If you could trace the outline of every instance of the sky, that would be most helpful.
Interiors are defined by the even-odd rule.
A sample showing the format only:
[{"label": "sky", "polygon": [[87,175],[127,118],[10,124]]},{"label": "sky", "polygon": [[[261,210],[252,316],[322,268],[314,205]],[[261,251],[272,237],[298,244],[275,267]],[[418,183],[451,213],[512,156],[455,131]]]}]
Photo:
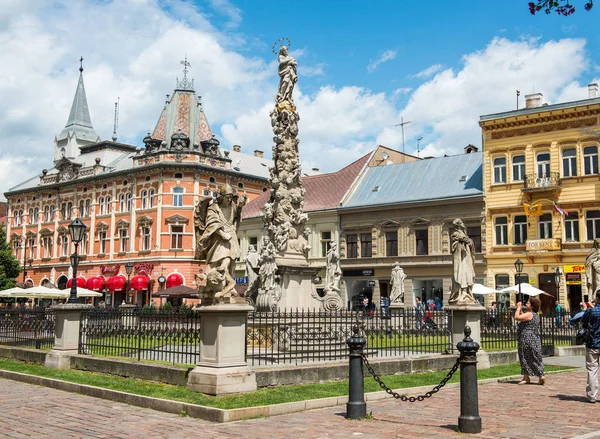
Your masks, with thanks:
[{"label": "sky", "polygon": [[[80,56],[84,56],[84,79],[92,122],[101,139],[111,139],[115,100],[120,99],[118,141],[143,146],[142,138],[155,127],[167,94],[172,94],[177,77],[182,78],[181,61],[186,57],[191,66],[188,76],[195,80],[196,93],[202,96],[205,114],[223,148],[239,143],[248,154],[258,149],[270,155],[272,140],[269,112],[273,107],[278,81],[276,57],[272,51],[273,43],[283,36],[291,40],[290,53],[297,59],[299,79],[293,95],[300,115],[299,132],[302,166],[328,172],[338,170],[381,144],[419,157],[459,154],[468,143],[481,147],[479,116],[517,109],[516,90],[520,90],[519,107],[524,107],[524,95],[541,92],[548,104],[588,98],[587,84],[600,80],[600,34],[596,31],[600,10],[583,11],[584,0],[572,0],[578,11],[569,17],[541,14],[530,16],[526,0],[485,1],[471,2],[433,0],[427,2],[330,0],[291,2],[261,0],[0,0],[0,194],[52,167],[54,138],[66,124],[77,83]],[[406,121],[403,145],[401,121]]]}]

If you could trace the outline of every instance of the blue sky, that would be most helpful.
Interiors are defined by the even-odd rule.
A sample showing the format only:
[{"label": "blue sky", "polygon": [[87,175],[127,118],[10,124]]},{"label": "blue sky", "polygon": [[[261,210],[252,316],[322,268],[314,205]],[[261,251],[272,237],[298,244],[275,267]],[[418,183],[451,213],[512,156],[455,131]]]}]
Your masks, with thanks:
[{"label": "blue sky", "polygon": [[120,141],[138,144],[157,121],[166,93],[172,93],[176,76],[182,76],[179,62],[186,54],[211,127],[225,148],[236,142],[250,154],[255,148],[270,153],[271,135],[268,115],[277,86],[277,65],[270,46],[280,37],[290,37],[292,53],[299,62],[299,82],[295,93],[300,116],[301,157],[305,166],[331,172],[373,149],[378,143],[401,150],[400,118],[413,122],[405,128],[406,152],[416,154],[416,139],[422,136],[420,155],[457,154],[470,142],[480,147],[479,115],[514,109],[516,88],[521,90],[520,106],[524,106],[524,96],[533,91],[544,93],[545,102],[552,103],[587,98],[587,83],[597,80],[599,37],[595,30],[600,10],[583,11],[583,0],[574,4],[581,10],[569,17],[542,14],[530,16],[526,1],[514,0],[490,2],[324,1],[283,2],[250,0],[165,1],[149,0],[5,0],[0,15],[0,129],[4,136],[0,149],[0,165],[4,170],[0,193],[51,166],[54,138],[66,122],[77,80],[78,56],[84,55],[84,77],[94,127],[102,138],[111,138],[114,100],[121,97]]}]

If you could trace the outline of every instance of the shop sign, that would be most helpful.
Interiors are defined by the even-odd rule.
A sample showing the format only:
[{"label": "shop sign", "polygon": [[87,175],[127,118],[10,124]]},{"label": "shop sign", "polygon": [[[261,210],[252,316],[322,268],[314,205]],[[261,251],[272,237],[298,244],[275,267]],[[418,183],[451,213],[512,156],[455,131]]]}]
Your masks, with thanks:
[{"label": "shop sign", "polygon": [[343,270],[343,276],[346,277],[369,277],[374,275],[374,269],[353,269],[351,270]]},{"label": "shop sign", "polygon": [[235,278],[235,281],[237,285],[247,285],[248,283],[248,277],[243,277],[241,278]]},{"label": "shop sign", "polygon": [[104,264],[100,265],[100,271],[103,276],[107,273],[109,273],[118,274],[120,269],[120,264],[108,265]]},{"label": "shop sign", "polygon": [[561,248],[561,243],[560,239],[552,238],[553,239],[548,239],[526,240],[526,251],[529,252],[545,251],[560,250]]},{"label": "shop sign", "polygon": [[563,268],[563,272],[566,273],[584,273],[585,271],[585,265],[564,265]]},{"label": "shop sign", "polygon": [[565,281],[567,285],[581,285],[581,274],[579,273],[565,273]]},{"label": "shop sign", "polygon": [[135,265],[134,270],[140,275],[149,275],[152,271],[154,267],[154,265],[150,263],[140,263]]}]

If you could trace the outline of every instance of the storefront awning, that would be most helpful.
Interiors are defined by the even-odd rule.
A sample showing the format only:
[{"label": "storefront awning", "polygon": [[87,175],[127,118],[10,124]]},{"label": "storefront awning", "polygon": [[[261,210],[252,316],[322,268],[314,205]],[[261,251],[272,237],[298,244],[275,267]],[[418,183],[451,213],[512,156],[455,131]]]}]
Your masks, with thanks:
[{"label": "storefront awning", "polygon": [[110,291],[124,291],[125,289],[126,278],[122,276],[116,276],[109,278],[106,282],[106,288]]},{"label": "storefront awning", "polygon": [[167,277],[166,284],[166,288],[171,288],[176,286],[183,285],[184,281],[183,277],[181,274],[177,273],[173,273]]},{"label": "storefront awning", "polygon": [[[87,282],[85,278],[81,277],[77,277],[77,287],[82,288],[86,288]],[[72,278],[68,279],[66,287],[66,288],[70,288],[72,285]]]},{"label": "storefront awning", "polygon": [[105,285],[105,281],[104,277],[100,276],[96,276],[88,279],[85,286],[86,289],[94,291],[101,291],[103,290]]},{"label": "storefront awning", "polygon": [[150,279],[150,277],[145,275],[139,275],[132,278],[131,277],[130,286],[130,290],[144,290],[148,289],[148,283]]}]

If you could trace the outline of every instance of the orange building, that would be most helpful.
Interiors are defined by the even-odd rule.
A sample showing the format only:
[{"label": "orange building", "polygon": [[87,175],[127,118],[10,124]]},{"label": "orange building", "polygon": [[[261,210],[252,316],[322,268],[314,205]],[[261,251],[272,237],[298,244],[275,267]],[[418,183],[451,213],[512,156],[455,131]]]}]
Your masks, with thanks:
[{"label": "orange building", "polygon": [[[240,146],[234,145],[231,150],[223,149],[215,138],[186,69],[172,96],[167,95],[167,99],[154,130],[143,140],[145,148],[117,142],[116,132],[111,141],[101,141],[92,125],[87,102],[81,67],[79,79],[67,125],[54,140],[54,165],[5,193],[8,203],[7,239],[14,245],[16,258],[25,262],[25,280],[31,285],[42,285],[49,282],[61,288],[69,287],[72,274],[69,257],[74,250],[67,226],[77,216],[89,227],[78,249],[81,259],[78,269],[78,285],[105,293],[106,305],[119,304],[124,300],[140,305],[148,303],[153,291],[182,284],[195,287],[194,276],[200,267],[194,259],[195,239],[193,215],[194,207],[201,197],[216,195],[219,186],[228,183],[240,194],[246,194],[251,201],[267,189],[270,163],[259,150],[252,155],[242,153]],[[125,268],[127,262],[134,264],[128,296]]]}]

